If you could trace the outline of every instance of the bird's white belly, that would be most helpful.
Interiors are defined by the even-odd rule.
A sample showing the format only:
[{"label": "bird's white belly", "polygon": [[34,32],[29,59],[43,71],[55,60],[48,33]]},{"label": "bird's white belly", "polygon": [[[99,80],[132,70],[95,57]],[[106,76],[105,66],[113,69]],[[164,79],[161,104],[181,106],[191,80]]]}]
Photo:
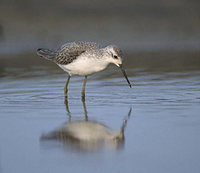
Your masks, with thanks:
[{"label": "bird's white belly", "polygon": [[80,75],[82,76],[89,75],[96,72],[104,70],[107,67],[108,63],[103,61],[104,60],[91,58],[83,57],[79,57],[78,59],[69,64],[65,65],[59,65],[63,70],[69,73],[69,75]]}]

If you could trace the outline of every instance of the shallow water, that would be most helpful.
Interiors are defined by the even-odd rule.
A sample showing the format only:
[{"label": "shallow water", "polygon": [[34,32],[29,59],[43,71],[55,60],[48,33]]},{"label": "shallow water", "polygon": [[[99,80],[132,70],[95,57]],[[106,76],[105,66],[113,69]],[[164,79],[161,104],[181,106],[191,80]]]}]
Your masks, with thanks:
[{"label": "shallow water", "polygon": [[[184,58],[179,56],[172,65],[168,61],[172,62],[170,57],[164,61],[158,64],[155,54],[151,54],[150,59],[141,58],[137,63],[134,59],[134,55],[129,55],[125,65],[129,79],[134,86],[130,89],[120,71],[114,66],[110,66],[107,70],[90,76],[87,81],[85,106],[81,99],[81,91],[83,78],[79,77],[73,77],[70,82],[69,89],[68,110],[64,101],[63,87],[68,76],[55,65],[43,60],[35,60],[35,56],[30,57],[25,55],[1,59],[0,80],[0,172],[4,173],[25,172],[36,172],[40,173],[51,172],[76,172],[80,171],[87,172],[119,172],[190,172],[197,173],[200,169],[199,160],[200,162],[200,118],[199,114],[200,108],[200,77],[199,58],[193,56]],[[103,143],[95,140],[91,143],[73,142],[58,139],[48,140],[43,140],[42,137],[53,132],[66,124],[79,121],[86,122],[86,113],[89,122],[94,122],[103,126],[112,134],[120,130],[124,121],[128,120],[124,132],[124,139],[120,147],[116,147],[112,142],[107,145],[106,139]],[[191,64],[184,63],[189,57]],[[145,61],[148,66],[143,66]],[[30,58],[25,62],[23,59]]]}]

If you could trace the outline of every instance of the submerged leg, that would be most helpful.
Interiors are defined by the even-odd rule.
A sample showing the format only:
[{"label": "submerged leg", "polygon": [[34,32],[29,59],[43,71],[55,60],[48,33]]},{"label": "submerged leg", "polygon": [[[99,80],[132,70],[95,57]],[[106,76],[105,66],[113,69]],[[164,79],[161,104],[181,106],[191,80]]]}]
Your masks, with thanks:
[{"label": "submerged leg", "polygon": [[65,86],[64,89],[65,98],[66,96],[67,98],[68,86],[71,76],[69,75]]},{"label": "submerged leg", "polygon": [[82,90],[82,100],[85,100],[85,85],[86,87],[87,76],[85,76],[85,77]]}]

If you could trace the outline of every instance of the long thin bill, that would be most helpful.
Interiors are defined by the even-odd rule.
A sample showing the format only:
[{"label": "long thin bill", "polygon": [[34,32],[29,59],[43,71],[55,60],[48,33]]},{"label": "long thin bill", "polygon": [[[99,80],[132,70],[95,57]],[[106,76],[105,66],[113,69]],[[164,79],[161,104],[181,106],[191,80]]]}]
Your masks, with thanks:
[{"label": "long thin bill", "polygon": [[130,88],[132,87],[129,80],[128,79],[127,75],[125,71],[122,67],[122,65],[119,66],[124,76],[125,77]]}]

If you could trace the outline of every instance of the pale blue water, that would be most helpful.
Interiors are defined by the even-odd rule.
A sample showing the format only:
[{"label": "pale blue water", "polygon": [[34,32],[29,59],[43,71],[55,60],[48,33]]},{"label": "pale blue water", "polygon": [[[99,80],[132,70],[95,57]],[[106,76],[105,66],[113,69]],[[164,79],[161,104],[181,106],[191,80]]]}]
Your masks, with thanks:
[{"label": "pale blue water", "polygon": [[[132,111],[124,133],[125,137],[124,146],[118,149],[106,146],[103,146],[94,150],[83,151],[76,147],[72,148],[68,144],[61,141],[41,141],[41,136],[53,131],[65,123],[69,121],[69,115],[66,110],[63,91],[67,75],[60,70],[55,66],[49,66],[44,64],[30,67],[15,67],[8,66],[4,69],[0,79],[0,172],[5,173],[28,172],[28,173],[71,172],[145,172],[150,172],[154,173],[159,172],[176,172],[185,173],[189,172],[198,173],[200,169],[200,137],[199,133],[200,129],[200,72],[198,69],[181,71],[173,70],[154,71],[142,68],[131,68],[130,62],[127,68],[127,73],[131,82],[134,83],[133,88],[129,88],[120,71],[116,67],[112,66],[105,71],[89,77],[86,88],[86,103],[88,119],[105,125],[114,130],[118,130],[121,126],[131,107]],[[69,107],[71,114],[71,120],[84,120],[85,115],[81,98],[81,91],[83,78],[79,77],[73,77],[69,86]]]}]

